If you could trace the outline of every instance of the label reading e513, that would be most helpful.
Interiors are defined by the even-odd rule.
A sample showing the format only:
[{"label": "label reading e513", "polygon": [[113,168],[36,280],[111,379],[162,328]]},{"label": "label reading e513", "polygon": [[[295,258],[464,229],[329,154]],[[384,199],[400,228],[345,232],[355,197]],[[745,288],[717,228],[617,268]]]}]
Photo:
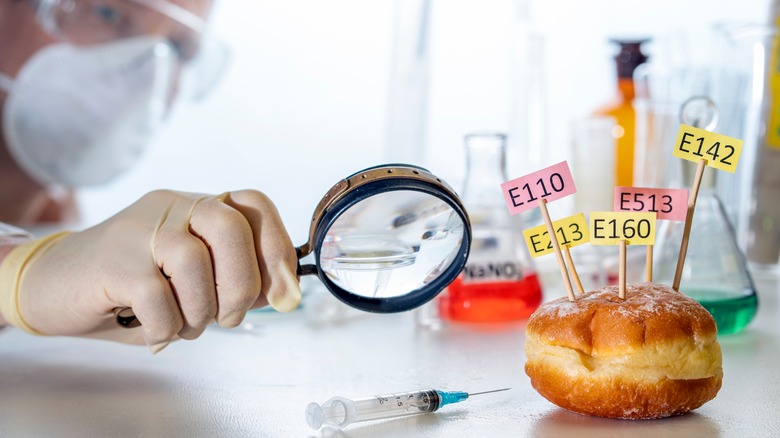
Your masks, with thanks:
[{"label": "label reading e513", "polygon": [[657,219],[681,221],[684,221],[687,215],[688,189],[649,188],[616,186],[614,194],[614,211],[639,212],[644,212],[657,213]]}]

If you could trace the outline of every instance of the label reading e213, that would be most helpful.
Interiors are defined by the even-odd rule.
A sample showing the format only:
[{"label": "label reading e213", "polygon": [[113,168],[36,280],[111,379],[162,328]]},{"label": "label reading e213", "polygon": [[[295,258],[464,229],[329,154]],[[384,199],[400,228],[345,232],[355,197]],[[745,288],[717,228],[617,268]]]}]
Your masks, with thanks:
[{"label": "label reading e213", "polygon": [[576,188],[570,170],[566,161],[554,165],[504,183],[500,185],[511,215],[514,215],[530,209],[537,206],[540,199],[544,199],[549,202],[576,193]]},{"label": "label reading e213", "polygon": [[650,188],[630,187],[626,187],[616,186],[614,194],[614,211],[639,212],[644,212],[657,213],[657,219],[680,221],[684,221],[687,215],[688,189],[682,189]]},{"label": "label reading e213", "polygon": [[695,162],[706,159],[708,166],[734,173],[741,154],[744,141],[683,124],[680,128],[673,154],[674,156]]},{"label": "label reading e213", "polygon": [[[587,222],[583,213],[579,213],[553,222],[553,227],[555,230],[559,245],[573,247],[586,243],[590,241],[590,235]],[[534,258],[554,252],[553,247],[545,224],[529,229],[523,232],[530,253]]]},{"label": "label reading e213", "polygon": [[622,240],[631,245],[653,245],[655,241],[656,229],[656,214],[648,212],[591,212],[590,219],[591,243],[595,245],[617,245]]}]

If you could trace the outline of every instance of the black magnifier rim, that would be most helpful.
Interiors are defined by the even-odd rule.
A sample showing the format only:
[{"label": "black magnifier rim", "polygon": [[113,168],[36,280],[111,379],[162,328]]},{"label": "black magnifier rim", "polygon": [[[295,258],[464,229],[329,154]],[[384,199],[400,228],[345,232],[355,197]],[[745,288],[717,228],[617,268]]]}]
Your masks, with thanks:
[{"label": "black magnifier rim", "polygon": [[[313,245],[318,277],[334,296],[349,306],[365,311],[377,313],[396,313],[414,309],[431,300],[436,296],[460,274],[466,263],[470,249],[471,235],[468,218],[464,209],[448,195],[431,183],[409,178],[389,178],[372,182],[356,188],[334,204],[321,218],[314,235]],[[328,230],[343,213],[357,203],[368,198],[382,193],[401,190],[422,192],[434,196],[450,205],[463,222],[465,231],[458,254],[449,267],[435,279],[423,287],[395,297],[379,298],[361,296],[343,289],[330,279],[320,266],[319,252]]]},{"label": "black magnifier rim", "polygon": [[378,169],[393,168],[406,168],[421,171],[430,174],[429,170],[423,167],[411,164],[405,163],[386,163],[369,167],[353,173],[345,178],[347,180],[370,171]]}]

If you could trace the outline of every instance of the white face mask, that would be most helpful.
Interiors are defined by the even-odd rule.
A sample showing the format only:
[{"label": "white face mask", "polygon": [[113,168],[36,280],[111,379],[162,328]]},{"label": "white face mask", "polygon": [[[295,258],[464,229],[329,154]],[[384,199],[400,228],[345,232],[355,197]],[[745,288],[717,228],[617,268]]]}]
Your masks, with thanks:
[{"label": "white face mask", "polygon": [[0,73],[0,86],[8,91],[4,107],[2,125],[9,152],[20,166],[40,184],[76,187],[106,183],[125,171],[137,161],[166,115],[175,57],[169,44],[156,37],[137,37],[94,46],[78,46],[62,43],[45,47],[31,57],[22,67],[15,80]]}]

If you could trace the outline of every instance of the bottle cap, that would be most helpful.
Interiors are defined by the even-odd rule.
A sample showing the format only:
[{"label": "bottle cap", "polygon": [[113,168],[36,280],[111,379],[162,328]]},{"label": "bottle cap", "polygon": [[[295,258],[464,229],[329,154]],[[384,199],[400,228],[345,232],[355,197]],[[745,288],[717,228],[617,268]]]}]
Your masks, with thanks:
[{"label": "bottle cap", "polygon": [[640,65],[644,63],[648,60],[648,56],[642,52],[641,45],[651,40],[648,38],[639,38],[637,39],[610,39],[610,42],[620,45],[620,50],[614,57],[617,65],[618,75],[619,78],[632,78],[635,69]]}]

